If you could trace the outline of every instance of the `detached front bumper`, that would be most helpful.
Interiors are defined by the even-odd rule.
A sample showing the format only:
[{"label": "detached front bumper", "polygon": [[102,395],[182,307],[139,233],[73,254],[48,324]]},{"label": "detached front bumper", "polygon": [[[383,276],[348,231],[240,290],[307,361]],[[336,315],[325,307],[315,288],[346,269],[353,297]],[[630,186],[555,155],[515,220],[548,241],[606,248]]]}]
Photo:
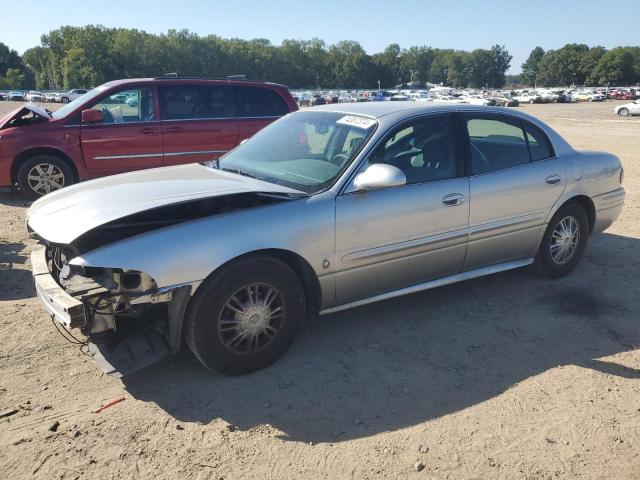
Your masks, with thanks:
[{"label": "detached front bumper", "polygon": [[68,294],[59,286],[50,273],[48,269],[46,254],[46,250],[44,246],[38,246],[33,249],[31,256],[32,270],[36,291],[39,298],[40,298],[49,314],[57,321],[69,329],[74,328],[81,327],[86,324],[86,313],[84,304]]}]

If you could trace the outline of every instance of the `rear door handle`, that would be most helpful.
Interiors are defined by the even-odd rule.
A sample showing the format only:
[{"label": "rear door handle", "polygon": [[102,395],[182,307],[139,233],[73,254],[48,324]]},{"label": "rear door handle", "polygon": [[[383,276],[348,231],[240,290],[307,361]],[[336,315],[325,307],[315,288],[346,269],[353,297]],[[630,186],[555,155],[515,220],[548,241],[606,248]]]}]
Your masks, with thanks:
[{"label": "rear door handle", "polygon": [[453,193],[447,195],[442,198],[442,203],[443,205],[448,207],[460,205],[465,202],[464,201],[464,195],[457,193]]},{"label": "rear door handle", "polygon": [[183,128],[179,126],[171,126],[169,127],[165,127],[165,131],[167,132],[174,133],[179,132],[183,130]]},{"label": "rear door handle", "polygon": [[556,174],[554,174],[547,177],[546,176],[545,182],[549,185],[556,185],[560,183],[561,182],[561,178],[560,175]]}]

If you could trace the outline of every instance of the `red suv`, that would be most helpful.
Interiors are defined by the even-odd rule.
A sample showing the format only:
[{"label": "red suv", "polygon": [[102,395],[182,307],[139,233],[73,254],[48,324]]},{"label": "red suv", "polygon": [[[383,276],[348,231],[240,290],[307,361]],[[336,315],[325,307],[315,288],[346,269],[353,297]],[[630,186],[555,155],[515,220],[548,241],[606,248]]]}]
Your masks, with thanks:
[{"label": "red suv", "polygon": [[263,82],[162,77],[154,79],[133,79],[108,82],[92,90],[53,113],[34,104],[26,104],[0,119],[0,187],[17,186],[31,197],[37,197],[82,180],[139,169],[210,160],[220,156],[276,119],[299,108],[285,86]]}]

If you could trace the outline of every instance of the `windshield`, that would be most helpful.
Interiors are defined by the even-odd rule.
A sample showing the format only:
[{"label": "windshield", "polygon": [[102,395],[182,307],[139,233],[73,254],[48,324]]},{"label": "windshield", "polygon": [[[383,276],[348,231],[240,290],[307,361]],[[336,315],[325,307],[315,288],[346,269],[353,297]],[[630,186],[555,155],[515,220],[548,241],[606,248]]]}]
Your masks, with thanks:
[{"label": "windshield", "polygon": [[331,186],[352,161],[362,146],[374,131],[377,124],[376,120],[364,117],[332,112],[299,112],[281,119],[258,133],[247,142],[241,145],[221,158],[218,163],[220,169],[245,175],[312,194],[319,192]]},{"label": "windshield", "polygon": [[79,106],[92,99],[109,88],[110,84],[103,84],[91,90],[67,104],[63,107],[59,109],[52,113],[52,119],[60,119],[65,117]]}]

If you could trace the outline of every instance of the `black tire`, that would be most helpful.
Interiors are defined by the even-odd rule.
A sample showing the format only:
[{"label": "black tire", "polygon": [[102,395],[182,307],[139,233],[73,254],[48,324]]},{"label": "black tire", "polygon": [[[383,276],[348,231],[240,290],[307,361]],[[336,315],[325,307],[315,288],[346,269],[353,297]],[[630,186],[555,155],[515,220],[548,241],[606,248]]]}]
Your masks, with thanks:
[{"label": "black tire", "polygon": [[[568,203],[558,210],[549,223],[542,240],[537,254],[535,259],[534,268],[541,275],[553,278],[558,278],[569,274],[577,265],[581,259],[587,246],[589,233],[589,223],[587,215],[583,208],[579,205],[575,203]],[[564,263],[559,263],[552,257],[551,248],[552,237],[556,229],[563,220],[568,218],[572,218],[577,222],[579,238],[574,252]]]},{"label": "black tire", "polygon": [[[232,375],[246,374],[269,366],[284,354],[292,344],[304,320],[306,308],[304,290],[299,278],[291,268],[278,260],[268,256],[256,256],[246,258],[230,264],[204,282],[191,300],[185,320],[184,331],[185,342],[193,354],[205,367],[220,373]],[[264,346],[253,352],[239,352],[232,349],[222,338],[232,327],[226,327],[226,333],[221,330],[221,324],[230,322],[221,319],[224,313],[229,311],[227,306],[230,299],[240,292],[246,292],[247,286],[257,284],[275,288],[279,294],[281,308],[284,313],[274,336],[268,339]],[[240,329],[240,322],[235,314],[233,320]],[[244,339],[235,346],[248,345]],[[232,336],[237,334],[239,330],[233,330]],[[268,301],[263,298],[263,305]]]},{"label": "black tire", "polygon": [[618,112],[619,117],[620,116],[627,117],[629,116],[629,110],[626,108],[621,108]]},{"label": "black tire", "polygon": [[534,104],[535,103],[533,99],[531,99],[530,101],[529,99],[529,104]]},{"label": "black tire", "polygon": [[49,192],[41,189],[36,190],[37,182],[35,186],[33,181],[29,179],[30,172],[39,165],[53,165],[56,176],[62,173],[62,182],[56,177],[56,183],[61,183],[61,187],[50,188],[50,191],[54,191],[60,188],[76,183],[77,180],[73,171],[66,161],[54,155],[42,154],[44,155],[34,155],[23,162],[19,167],[16,178],[17,183],[21,191],[27,196],[32,199],[36,199]]},{"label": "black tire", "polygon": [[62,97],[62,103],[67,104],[65,103],[69,103],[69,98],[67,97]]}]

